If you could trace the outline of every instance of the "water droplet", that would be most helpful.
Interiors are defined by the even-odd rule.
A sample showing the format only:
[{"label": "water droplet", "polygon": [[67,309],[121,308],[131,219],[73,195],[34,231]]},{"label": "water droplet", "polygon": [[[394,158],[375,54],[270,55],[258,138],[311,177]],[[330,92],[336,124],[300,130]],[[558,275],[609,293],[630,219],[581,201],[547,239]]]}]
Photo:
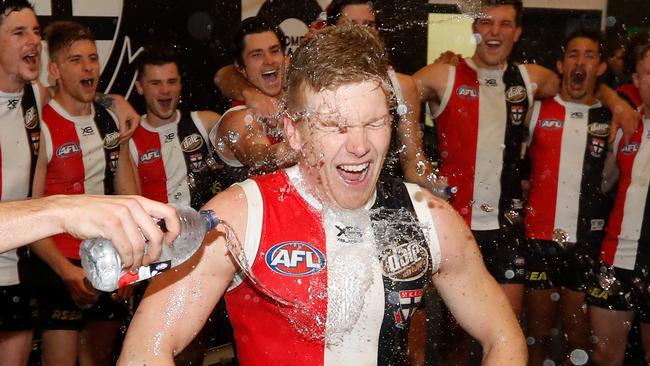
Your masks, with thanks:
[{"label": "water droplet", "polygon": [[526,344],[529,346],[531,346],[535,344],[536,342],[535,338],[530,336],[526,338]]},{"label": "water droplet", "polygon": [[513,279],[515,276],[515,272],[513,270],[509,269],[505,271],[505,275],[506,279]]},{"label": "water droplet", "polygon": [[554,292],[550,295],[550,299],[555,302],[559,301],[560,299],[560,294],[558,292]]},{"label": "water droplet", "polygon": [[584,350],[580,349],[574,349],[570,354],[570,360],[573,365],[586,365],[589,359],[588,353]]}]

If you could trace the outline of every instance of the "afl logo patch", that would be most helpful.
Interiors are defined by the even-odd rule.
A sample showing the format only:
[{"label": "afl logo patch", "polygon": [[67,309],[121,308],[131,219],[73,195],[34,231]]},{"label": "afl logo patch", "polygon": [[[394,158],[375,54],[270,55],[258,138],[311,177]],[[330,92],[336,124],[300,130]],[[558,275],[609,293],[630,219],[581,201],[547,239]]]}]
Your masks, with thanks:
[{"label": "afl logo patch", "polygon": [[526,90],[524,87],[520,86],[511,86],[506,92],[506,100],[511,103],[519,103],[525,100],[527,96]]},{"label": "afl logo patch", "polygon": [[553,119],[548,119],[546,120],[542,120],[540,123],[540,128],[547,130],[557,130],[562,128],[563,126],[563,122],[559,120]]},{"label": "afl logo patch", "polygon": [[591,123],[588,127],[588,133],[595,136],[601,137],[605,137],[609,136],[610,131],[610,127],[608,124],[604,123]]},{"label": "afl logo patch", "polygon": [[56,152],[56,156],[60,158],[65,158],[70,157],[79,153],[80,153],[80,148],[78,144],[74,142],[69,142],[62,145],[58,148]]},{"label": "afl logo patch", "polygon": [[457,95],[462,98],[465,99],[476,99],[478,96],[478,90],[475,88],[466,85],[462,85],[458,87],[457,91]]},{"label": "afl logo patch", "polygon": [[304,242],[290,241],[274,245],[266,254],[265,261],[268,267],[273,271],[282,275],[296,277],[312,275],[321,271],[326,266],[326,260],[324,254],[314,246]]},{"label": "afl logo patch", "polygon": [[36,127],[38,123],[38,119],[37,115],[36,108],[32,106],[25,112],[24,119],[25,127],[28,129],[32,129]]},{"label": "afl logo patch", "polygon": [[114,148],[118,146],[119,142],[120,136],[118,132],[114,132],[107,134],[104,138],[104,148],[109,150]]},{"label": "afl logo patch", "polygon": [[194,133],[184,138],[181,143],[181,149],[185,152],[191,152],[195,151],[199,149],[203,146],[203,141],[202,137],[198,134]]},{"label": "afl logo patch", "polygon": [[407,243],[394,247],[386,248],[382,253],[381,257],[382,271],[385,276],[395,281],[410,281],[415,280],[423,276],[428,271],[429,256],[428,251],[424,248],[416,243]]},{"label": "afl logo patch", "polygon": [[150,163],[158,159],[160,159],[161,155],[160,150],[156,149],[149,149],[139,157],[139,161],[141,164],[145,164]]},{"label": "afl logo patch", "polygon": [[632,144],[627,144],[622,147],[621,149],[621,153],[625,155],[633,154],[637,152],[638,152],[640,145],[639,143],[630,143]]}]

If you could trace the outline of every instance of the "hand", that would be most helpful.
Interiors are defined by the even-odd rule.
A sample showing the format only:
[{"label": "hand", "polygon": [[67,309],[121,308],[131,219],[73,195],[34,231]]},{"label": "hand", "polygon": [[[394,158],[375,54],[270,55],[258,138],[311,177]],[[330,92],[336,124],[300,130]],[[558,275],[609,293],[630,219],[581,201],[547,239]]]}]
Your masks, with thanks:
[{"label": "hand", "polygon": [[434,64],[442,63],[447,64],[451,66],[456,66],[459,62],[462,57],[462,55],[454,53],[455,52],[450,51],[446,51],[442,53],[441,53],[439,57],[434,61]]},{"label": "hand", "polygon": [[275,117],[280,113],[278,104],[276,99],[269,96],[263,93],[257,88],[246,88],[242,94],[247,107],[251,110],[252,113],[258,115],[262,117]]},{"label": "hand", "polygon": [[114,99],[114,108],[118,118],[120,137],[120,143],[123,143],[129,139],[130,139],[140,122],[140,116],[133,108],[129,102],[120,95],[111,94],[110,96]]},{"label": "hand", "polygon": [[[81,195],[79,196],[53,196],[63,201],[60,207],[64,210],[62,218],[62,230],[80,239],[103,237],[111,240],[119,254],[125,269],[135,271],[142,265],[146,265],[153,262],[159,258],[162,250],[163,241],[170,244],[180,233],[180,222],[175,209],[171,206],[157,202],[138,196],[99,196]],[[163,233],[155,222],[153,218],[164,219],[168,233]],[[145,240],[147,240],[147,252],[145,256]]]},{"label": "hand", "polygon": [[129,299],[133,294],[134,290],[134,286],[124,286],[126,287],[121,287],[119,288],[111,294],[111,300],[118,303]]},{"label": "hand", "polygon": [[88,286],[87,283],[85,273],[83,269],[68,262],[59,269],[59,275],[68,289],[70,296],[75,303],[82,305],[93,305],[97,300],[98,296],[94,289]]},{"label": "hand", "polygon": [[620,127],[623,132],[623,139],[625,143],[629,143],[631,137],[638,127],[641,122],[641,114],[633,109],[628,103],[619,103],[611,108],[612,112],[612,118],[610,136],[610,143],[614,141],[616,136],[617,131]]}]

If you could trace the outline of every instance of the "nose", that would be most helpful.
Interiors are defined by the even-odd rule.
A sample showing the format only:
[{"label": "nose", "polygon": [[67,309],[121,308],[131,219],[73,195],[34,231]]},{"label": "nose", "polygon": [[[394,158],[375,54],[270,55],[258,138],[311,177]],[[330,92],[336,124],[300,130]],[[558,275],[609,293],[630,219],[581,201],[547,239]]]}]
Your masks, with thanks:
[{"label": "nose", "polygon": [[358,127],[348,127],[346,134],[347,139],[346,146],[346,150],[350,153],[357,157],[361,157],[367,154],[370,150],[370,146],[367,137],[366,131],[364,127],[356,126]]},{"label": "nose", "polygon": [[33,32],[29,32],[29,36],[28,41],[29,45],[35,45],[40,44],[41,40],[41,38],[40,34],[37,33],[32,31]]},{"label": "nose", "polygon": [[264,52],[264,64],[269,65],[269,64],[273,64],[274,60],[274,59],[271,53],[269,52]]}]

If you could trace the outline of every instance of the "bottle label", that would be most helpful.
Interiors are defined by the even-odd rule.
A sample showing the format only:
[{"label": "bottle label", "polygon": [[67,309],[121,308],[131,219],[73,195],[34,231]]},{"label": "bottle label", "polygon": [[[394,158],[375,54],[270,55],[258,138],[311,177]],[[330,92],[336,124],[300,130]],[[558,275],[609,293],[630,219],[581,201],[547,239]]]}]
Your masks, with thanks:
[{"label": "bottle label", "polygon": [[148,279],[157,275],[171,268],[172,264],[171,259],[166,261],[156,262],[151,264],[147,266],[141,266],[135,274],[128,272],[122,274],[118,282],[118,286],[119,288],[127,286],[134,283]]}]

